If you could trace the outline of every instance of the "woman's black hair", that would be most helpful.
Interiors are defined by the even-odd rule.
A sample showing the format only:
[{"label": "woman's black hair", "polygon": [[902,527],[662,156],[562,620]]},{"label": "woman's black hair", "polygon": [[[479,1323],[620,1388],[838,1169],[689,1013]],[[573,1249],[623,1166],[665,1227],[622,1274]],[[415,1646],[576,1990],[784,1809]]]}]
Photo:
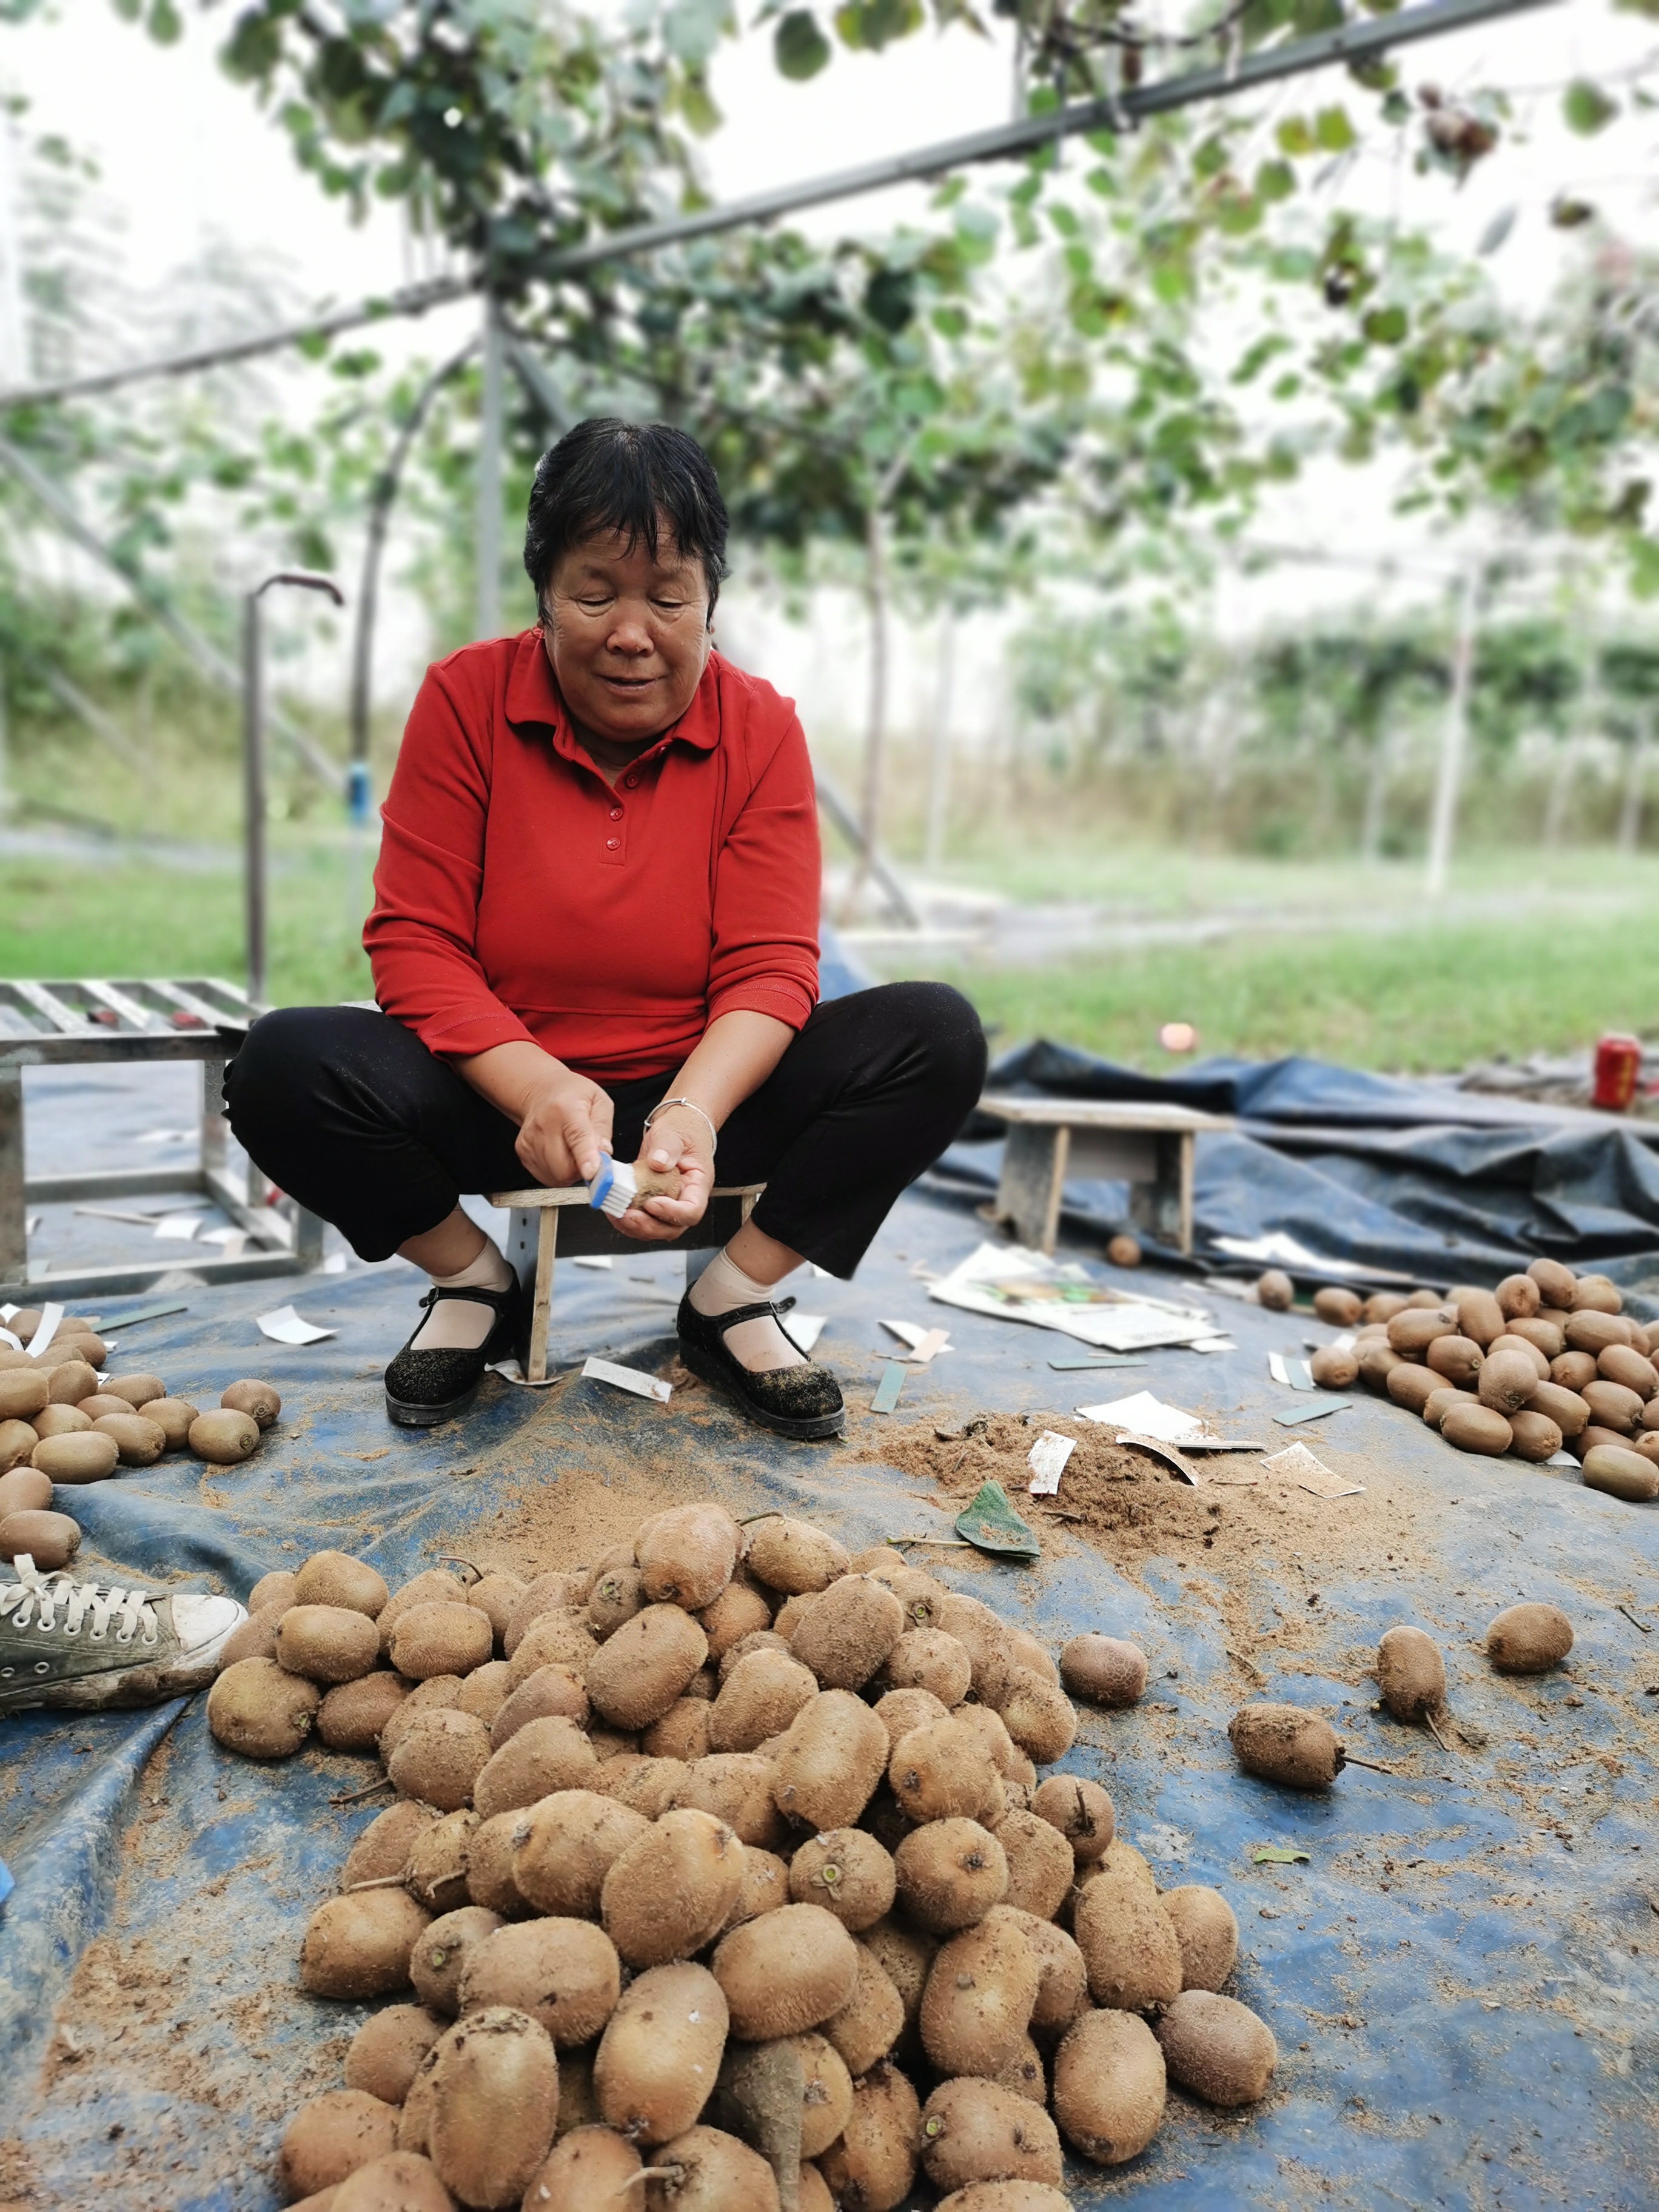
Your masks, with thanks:
[{"label": "woman's black hair", "polygon": [[616,418],[590,418],[574,426],[538,461],[528,502],[524,562],[539,604],[554,567],[575,544],[614,531],[626,533],[629,550],[642,540],[653,561],[657,556],[659,529],[665,527],[679,555],[701,561],[707,583],[711,616],[727,568],[725,556],[729,522],[713,465],[701,447],[684,431],[663,422],[635,424]]}]

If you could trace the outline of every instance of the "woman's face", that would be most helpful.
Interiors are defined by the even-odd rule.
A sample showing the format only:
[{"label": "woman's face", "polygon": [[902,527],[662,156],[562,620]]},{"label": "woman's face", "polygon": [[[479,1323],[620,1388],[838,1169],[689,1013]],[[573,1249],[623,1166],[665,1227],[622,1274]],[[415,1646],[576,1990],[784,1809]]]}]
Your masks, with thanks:
[{"label": "woman's face", "polygon": [[588,732],[611,744],[644,745],[675,723],[687,709],[705,668],[711,646],[708,584],[700,560],[682,557],[667,532],[659,530],[655,559],[641,539],[629,550],[625,532],[592,538],[573,547],[554,568],[543,595],[545,647],[568,709]]}]

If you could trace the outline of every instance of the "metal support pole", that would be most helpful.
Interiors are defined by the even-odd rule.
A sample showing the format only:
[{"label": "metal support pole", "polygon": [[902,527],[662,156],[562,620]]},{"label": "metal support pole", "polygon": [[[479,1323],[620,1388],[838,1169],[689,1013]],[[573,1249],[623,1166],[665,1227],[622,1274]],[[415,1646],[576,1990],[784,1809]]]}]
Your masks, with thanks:
[{"label": "metal support pole", "polygon": [[483,371],[480,441],[477,475],[477,561],[475,633],[479,640],[495,639],[501,632],[501,488],[504,343],[500,305],[492,291],[484,293]]},{"label": "metal support pole", "polygon": [[344,606],[344,597],[332,580],[307,571],[284,571],[272,574],[245,596],[243,646],[245,904],[248,996],[258,1006],[265,1004],[267,971],[266,791],[261,601],[266,591],[279,585],[323,592],[337,605]]},{"label": "metal support pole", "polygon": [[1431,898],[1444,895],[1450,864],[1467,736],[1468,700],[1475,643],[1479,565],[1472,559],[1465,567],[1460,592],[1457,634],[1454,647],[1451,688],[1442,738],[1425,887]]}]

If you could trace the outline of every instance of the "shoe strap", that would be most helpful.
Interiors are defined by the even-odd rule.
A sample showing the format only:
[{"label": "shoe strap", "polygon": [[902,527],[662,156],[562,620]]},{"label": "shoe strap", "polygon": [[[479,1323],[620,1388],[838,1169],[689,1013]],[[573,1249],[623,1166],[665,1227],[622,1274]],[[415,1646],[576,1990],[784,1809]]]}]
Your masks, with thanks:
[{"label": "shoe strap", "polygon": [[[722,1340],[722,1348],[730,1351],[724,1344],[725,1336],[730,1329],[745,1322],[770,1317],[777,1326],[787,1342],[793,1343],[783,1324],[783,1316],[796,1303],[790,1298],[778,1303],[769,1301],[744,1305],[714,1316],[699,1313],[699,1318],[712,1325]],[[810,1360],[810,1355],[802,1354]]]},{"label": "shoe strap", "polygon": [[418,1302],[427,1313],[441,1300],[455,1300],[485,1304],[492,1308],[499,1317],[505,1316],[519,1288],[516,1281],[499,1291],[481,1287],[442,1287],[434,1284]]}]

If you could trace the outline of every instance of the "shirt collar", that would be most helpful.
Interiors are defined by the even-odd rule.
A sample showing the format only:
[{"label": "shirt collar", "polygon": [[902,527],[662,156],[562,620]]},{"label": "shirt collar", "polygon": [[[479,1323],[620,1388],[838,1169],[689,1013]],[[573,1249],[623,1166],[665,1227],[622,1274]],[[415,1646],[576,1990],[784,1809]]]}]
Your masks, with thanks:
[{"label": "shirt collar", "polygon": [[[532,628],[519,638],[508,677],[505,702],[505,715],[511,726],[538,726],[548,729],[556,754],[586,767],[592,764],[576,740],[538,629]],[[646,761],[654,758],[671,744],[682,743],[705,752],[713,750],[720,742],[719,683],[720,656],[713,652],[685,714],[637,759]]]}]

